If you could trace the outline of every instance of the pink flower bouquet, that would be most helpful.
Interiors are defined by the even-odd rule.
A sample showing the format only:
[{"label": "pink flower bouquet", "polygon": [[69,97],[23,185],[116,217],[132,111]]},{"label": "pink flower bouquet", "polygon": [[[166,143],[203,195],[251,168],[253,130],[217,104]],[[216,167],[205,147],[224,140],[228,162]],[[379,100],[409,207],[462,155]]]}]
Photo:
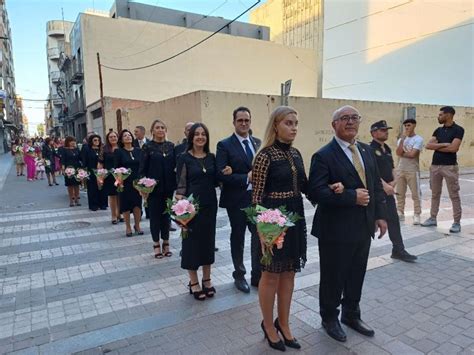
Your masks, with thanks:
[{"label": "pink flower bouquet", "polygon": [[249,221],[256,225],[260,239],[263,255],[260,261],[264,265],[271,265],[273,254],[273,248],[281,249],[283,247],[284,239],[287,229],[295,225],[295,222],[302,218],[298,214],[291,212],[287,212],[285,207],[281,207],[274,209],[268,209],[258,205],[255,207],[250,207],[242,210],[246,213]]},{"label": "pink flower bouquet", "polygon": [[71,178],[75,177],[76,173],[76,169],[72,167],[67,167],[64,171],[64,173],[67,178]]},{"label": "pink flower bouquet", "polygon": [[90,174],[87,171],[87,170],[79,168],[80,169],[77,169],[75,177],[77,181],[82,182],[88,179]]},{"label": "pink flower bouquet", "polygon": [[100,168],[102,169],[98,169],[94,170],[94,174],[96,177],[99,191],[100,190],[102,190],[105,178],[109,175],[109,171],[106,169]]},{"label": "pink flower bouquet", "polygon": [[115,168],[111,170],[111,172],[115,179],[115,183],[114,184],[117,188],[118,193],[119,192],[123,192],[123,182],[130,176],[131,172],[131,170],[127,168],[123,167],[118,167],[120,168]]},{"label": "pink flower bouquet", "polygon": [[89,179],[90,174],[89,174],[87,170],[80,168],[76,171],[75,179],[82,185],[85,190],[87,190],[87,186],[85,183],[86,180]]},{"label": "pink flower bouquet", "polygon": [[147,200],[148,194],[152,192],[157,184],[157,182],[155,179],[143,177],[144,178],[138,179],[133,181],[133,185],[136,190],[140,193],[144,200],[144,206],[147,207]]},{"label": "pink flower bouquet", "polygon": [[196,200],[191,193],[189,197],[178,200],[167,199],[167,208],[166,212],[170,215],[171,219],[175,221],[182,228],[181,235],[182,239],[185,239],[188,235],[188,231],[191,231],[187,226],[190,221],[195,217],[199,210],[199,205],[197,200]]}]

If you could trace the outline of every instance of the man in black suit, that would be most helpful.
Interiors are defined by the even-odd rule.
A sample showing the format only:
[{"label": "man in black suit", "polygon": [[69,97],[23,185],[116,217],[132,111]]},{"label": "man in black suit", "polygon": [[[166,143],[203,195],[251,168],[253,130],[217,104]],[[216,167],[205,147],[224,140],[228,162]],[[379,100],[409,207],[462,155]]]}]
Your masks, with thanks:
[{"label": "man in black suit", "polygon": [[149,141],[145,136],[146,131],[144,127],[142,126],[136,126],[134,130],[134,132],[135,138],[133,142],[133,146],[138,148],[142,148],[144,144],[145,144]]},{"label": "man in black suit", "polygon": [[[260,262],[258,257],[259,239],[254,225],[247,221],[246,214],[241,210],[250,206],[252,190],[251,180],[252,174],[252,162],[259,147],[249,133],[251,122],[251,114],[249,109],[245,107],[239,107],[233,111],[233,124],[236,131],[231,136],[217,143],[216,160],[219,181],[223,184],[220,199],[220,207],[226,208],[231,225],[231,253],[234,266],[233,276],[236,289],[249,294],[250,288],[245,278],[246,270],[244,263],[244,248],[246,227],[251,233],[251,254],[252,260],[251,285],[258,287],[258,283],[260,279]],[[224,175],[223,171],[229,167],[232,171],[231,175]]]},{"label": "man in black suit", "polygon": [[187,137],[191,128],[194,124],[194,122],[187,122],[185,126],[184,133],[185,137],[180,144],[175,145],[174,151],[175,149],[175,156],[177,160],[179,156],[180,155],[187,151],[188,141]]},{"label": "man in black suit", "polygon": [[[322,324],[329,335],[339,341],[346,342],[346,335],[341,326],[338,317],[339,313],[338,306],[342,304],[342,323],[367,336],[374,336],[374,331],[361,320],[359,304],[367,265],[371,240],[374,236],[376,229],[380,229],[379,239],[385,234],[387,227],[386,220],[386,202],[374,153],[368,145],[356,141],[361,118],[358,111],[350,106],[343,106],[334,112],[332,123],[335,135],[333,140],[313,155],[310,170],[308,196],[312,202],[318,204],[311,233],[318,238],[320,262],[320,290],[319,295]],[[333,186],[344,189],[336,193]]]}]

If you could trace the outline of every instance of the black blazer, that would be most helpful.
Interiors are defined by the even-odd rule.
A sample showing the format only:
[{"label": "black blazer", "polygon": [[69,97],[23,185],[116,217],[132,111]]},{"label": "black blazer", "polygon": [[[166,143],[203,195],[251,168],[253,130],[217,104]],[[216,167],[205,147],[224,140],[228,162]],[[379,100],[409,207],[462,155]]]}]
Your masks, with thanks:
[{"label": "black blazer", "polygon": [[[385,197],[374,153],[369,145],[358,142],[358,146],[364,163],[367,183],[370,199],[368,206],[364,207],[356,204],[356,189],[364,186],[356,170],[335,139],[330,142],[312,156],[309,178],[308,196],[311,201],[318,204],[313,223],[311,234],[322,240],[340,242],[345,243],[359,241],[369,237],[374,237],[375,221],[379,219],[385,219],[386,214]],[[342,181],[345,191],[341,194],[334,193],[327,185]]]},{"label": "black blazer", "polygon": [[[231,136],[221,141],[217,144],[216,155],[217,176],[218,181],[222,183],[222,188],[219,206],[223,208],[235,207],[242,208],[251,205],[251,198],[247,191],[247,179],[248,173],[252,168],[252,164],[249,160],[241,144],[234,133]],[[226,165],[232,167],[232,174],[227,176],[223,175],[221,171],[225,168]],[[256,153],[260,146],[255,141],[252,136],[248,137],[253,146]]]},{"label": "black blazer", "polygon": [[[134,139],[132,143],[132,146],[137,148],[141,148],[140,147],[138,140],[139,139]],[[144,137],[144,142],[143,146],[144,145],[150,141],[148,138]]]}]

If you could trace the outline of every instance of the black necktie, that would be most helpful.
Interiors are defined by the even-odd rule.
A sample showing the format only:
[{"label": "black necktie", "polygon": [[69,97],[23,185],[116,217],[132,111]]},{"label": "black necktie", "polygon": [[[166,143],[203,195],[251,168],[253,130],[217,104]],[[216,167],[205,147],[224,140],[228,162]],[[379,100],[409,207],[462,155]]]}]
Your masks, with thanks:
[{"label": "black necktie", "polygon": [[251,163],[253,159],[253,154],[249,144],[249,142],[246,138],[245,140],[244,138],[243,143],[245,146],[245,151],[248,158]]}]

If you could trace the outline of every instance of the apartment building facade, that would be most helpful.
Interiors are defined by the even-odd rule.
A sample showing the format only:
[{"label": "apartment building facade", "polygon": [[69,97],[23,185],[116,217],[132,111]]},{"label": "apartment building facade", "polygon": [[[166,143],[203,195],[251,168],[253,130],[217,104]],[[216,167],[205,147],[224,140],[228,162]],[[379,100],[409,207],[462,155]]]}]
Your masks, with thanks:
[{"label": "apartment building facade", "polygon": [[402,0],[363,0],[359,1],[343,0],[269,0],[250,13],[250,23],[270,26],[270,39],[274,42],[314,49],[318,53],[320,73],[319,82],[323,97],[383,101],[427,103],[473,106],[474,102],[474,31],[474,15],[472,1]]}]

